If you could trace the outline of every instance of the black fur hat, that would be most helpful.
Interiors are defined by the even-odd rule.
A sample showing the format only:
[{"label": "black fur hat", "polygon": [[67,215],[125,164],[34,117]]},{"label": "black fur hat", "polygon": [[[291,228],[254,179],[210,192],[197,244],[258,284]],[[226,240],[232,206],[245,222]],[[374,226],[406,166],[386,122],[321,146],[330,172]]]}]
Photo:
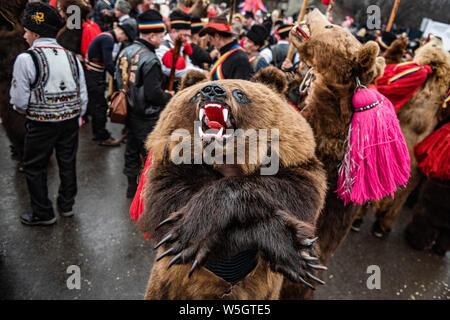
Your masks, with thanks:
[{"label": "black fur hat", "polygon": [[263,46],[268,35],[268,33],[266,29],[263,25],[253,25],[247,34],[247,38],[249,39],[257,45],[261,47]]},{"label": "black fur hat", "polygon": [[64,21],[56,9],[51,6],[50,5],[38,2],[33,2],[31,3],[27,3],[25,9],[22,23],[23,27],[29,29],[29,30],[38,34],[42,37],[56,38],[57,33],[64,25]]}]

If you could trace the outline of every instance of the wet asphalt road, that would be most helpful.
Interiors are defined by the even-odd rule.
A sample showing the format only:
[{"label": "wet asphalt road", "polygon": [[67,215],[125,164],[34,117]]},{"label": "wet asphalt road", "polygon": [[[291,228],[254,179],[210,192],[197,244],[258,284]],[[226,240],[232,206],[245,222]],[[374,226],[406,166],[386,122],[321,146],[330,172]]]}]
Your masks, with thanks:
[{"label": "wet asphalt road", "polygon": [[[80,129],[80,145],[78,155],[78,193],[74,209],[75,216],[67,218],[61,217],[55,225],[47,227],[30,227],[22,225],[19,220],[19,215],[30,207],[24,175],[18,172],[16,162],[10,158],[9,145],[4,130],[0,128],[0,197],[0,299],[142,299],[154,256],[151,242],[144,239],[129,217],[128,212],[131,200],[126,199],[126,177],[122,174],[124,147],[110,148],[98,146],[91,141],[91,131],[88,125]],[[374,215],[368,215],[360,233],[350,233],[328,264],[329,269],[323,278],[328,283],[317,290],[316,299],[450,299],[450,252],[444,258],[429,252],[419,252],[409,248],[403,237],[403,231],[410,218],[408,210],[404,210],[395,225],[395,230],[383,241],[370,236],[370,229]],[[59,181],[56,160],[52,157],[48,175],[50,199],[55,202]],[[379,266],[381,274],[381,289],[368,289],[366,283],[369,276],[366,269],[372,265]],[[72,265],[80,266],[81,276],[81,289],[68,289],[66,283],[71,274],[67,273],[67,268]],[[121,126],[108,123],[115,137],[120,137]]]}]

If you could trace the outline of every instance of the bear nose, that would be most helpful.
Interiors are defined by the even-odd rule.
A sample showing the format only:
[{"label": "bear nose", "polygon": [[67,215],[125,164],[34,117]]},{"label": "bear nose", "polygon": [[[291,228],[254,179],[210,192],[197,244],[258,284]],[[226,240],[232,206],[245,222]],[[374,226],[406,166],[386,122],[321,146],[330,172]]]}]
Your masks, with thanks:
[{"label": "bear nose", "polygon": [[213,100],[219,98],[226,98],[226,92],[224,88],[217,84],[212,84],[205,86],[201,91],[201,93],[204,98],[208,100]]}]

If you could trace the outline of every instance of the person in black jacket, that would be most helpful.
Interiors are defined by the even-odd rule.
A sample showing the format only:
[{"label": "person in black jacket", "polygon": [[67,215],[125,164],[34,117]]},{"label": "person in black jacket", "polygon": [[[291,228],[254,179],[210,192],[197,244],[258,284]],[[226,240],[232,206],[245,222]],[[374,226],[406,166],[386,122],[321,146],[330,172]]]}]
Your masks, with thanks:
[{"label": "person in black jacket", "polygon": [[251,76],[251,66],[247,55],[235,39],[234,39],[231,26],[229,26],[225,17],[212,17],[206,27],[201,30],[199,34],[201,37],[208,34],[210,43],[216,48],[218,49],[221,55],[211,69],[211,76],[213,80],[232,79],[238,79],[249,80]]},{"label": "person in black jacket", "polygon": [[163,75],[160,61],[155,52],[163,40],[165,29],[161,14],[154,10],[147,10],[138,17],[139,38],[135,40],[133,44],[123,50],[118,57],[118,66],[115,77],[119,90],[123,89],[125,81],[128,81],[127,99],[128,105],[126,125],[128,130],[125,154],[125,162],[124,173],[128,178],[127,198],[132,198],[136,192],[138,176],[141,170],[142,163],[147,157],[145,146],[146,137],[153,129],[161,112],[172,96],[173,92],[162,91],[162,85]]},{"label": "person in black jacket", "polygon": [[86,80],[88,88],[89,100],[89,107],[92,117],[92,128],[94,137],[93,140],[97,141],[100,146],[119,146],[121,141],[112,138],[110,132],[106,129],[107,115],[107,110],[108,106],[105,98],[106,82],[106,76],[105,71],[114,76],[115,69],[115,65],[113,61],[112,55],[114,44],[134,39],[136,31],[136,26],[128,21],[121,23],[112,31],[99,34],[90,44],[85,58],[86,76]]},{"label": "person in black jacket", "polygon": [[201,44],[202,38],[200,38],[199,33],[202,29],[204,25],[199,17],[191,17],[191,42],[190,44],[192,48],[193,53],[191,56],[191,60],[194,65],[198,67],[203,68],[204,64],[211,65],[214,60],[220,55],[217,49],[215,49],[210,52],[201,48]]}]

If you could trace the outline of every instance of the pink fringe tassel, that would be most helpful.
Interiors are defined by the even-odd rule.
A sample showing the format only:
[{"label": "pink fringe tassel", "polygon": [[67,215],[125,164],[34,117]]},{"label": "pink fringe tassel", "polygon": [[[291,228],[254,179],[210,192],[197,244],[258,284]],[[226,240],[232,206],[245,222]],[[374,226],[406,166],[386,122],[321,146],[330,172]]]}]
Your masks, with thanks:
[{"label": "pink fringe tassel", "polygon": [[339,174],[337,194],[339,198],[343,199],[345,204],[349,203],[362,204],[368,201],[381,199],[388,195],[393,196],[398,186],[405,186],[409,180],[410,172],[410,159],[407,147],[392,103],[378,91],[364,88],[357,91],[353,97],[353,103],[355,110],[361,110],[354,113],[350,127],[345,156],[339,168]]}]

